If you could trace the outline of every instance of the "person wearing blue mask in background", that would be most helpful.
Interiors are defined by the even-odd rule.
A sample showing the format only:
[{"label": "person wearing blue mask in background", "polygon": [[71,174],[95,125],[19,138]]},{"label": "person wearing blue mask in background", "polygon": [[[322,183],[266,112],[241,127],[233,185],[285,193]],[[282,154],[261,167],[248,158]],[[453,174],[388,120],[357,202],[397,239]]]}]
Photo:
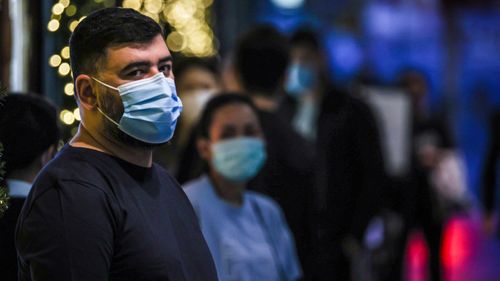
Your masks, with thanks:
[{"label": "person wearing blue mask in background", "polygon": [[263,132],[258,117],[258,111],[249,98],[242,95],[228,93],[220,95],[210,100],[202,114],[199,125],[198,150],[208,167],[207,174],[186,184],[184,189],[197,213],[202,231],[214,258],[220,281],[237,280],[298,280],[302,275],[292,236],[279,206],[270,197],[251,191],[246,191],[247,184],[260,170],[266,160],[266,152]]},{"label": "person wearing blue mask in background", "polygon": [[291,60],[287,69],[287,75],[284,88],[286,94],[281,103],[279,111],[291,124],[295,131],[310,141],[314,141],[316,137],[318,116],[323,96],[330,86],[326,73],[325,59],[321,50],[320,43],[316,35],[313,31],[306,28],[301,28],[291,35],[290,42],[290,54]]},{"label": "person wearing blue mask in background", "polygon": [[216,281],[217,277],[213,261],[196,219],[196,215],[188,199],[177,182],[164,170],[152,161],[153,148],[167,142],[172,138],[183,105],[177,96],[172,69],[172,57],[166,45],[160,26],[150,18],[132,9],[107,8],[92,13],[80,22],[70,38],[71,64],[75,88],[75,96],[82,118],[77,134],[57,155],[38,176],[19,216],[16,233],[19,270],[19,280],[53,281],[80,280],[106,281],[121,280],[159,280]]}]

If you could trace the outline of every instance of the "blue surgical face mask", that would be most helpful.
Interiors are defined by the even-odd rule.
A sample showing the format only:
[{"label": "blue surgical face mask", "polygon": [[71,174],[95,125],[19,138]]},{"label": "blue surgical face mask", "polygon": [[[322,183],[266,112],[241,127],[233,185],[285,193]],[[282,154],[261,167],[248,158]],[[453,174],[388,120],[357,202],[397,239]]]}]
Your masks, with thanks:
[{"label": "blue surgical face mask", "polygon": [[234,182],[246,182],[255,176],[260,170],[265,162],[267,155],[266,156],[265,144],[263,140],[259,138],[240,137],[217,142],[211,145],[212,159],[212,164],[214,169],[225,178]]},{"label": "blue surgical face mask", "polygon": [[131,82],[115,87],[109,85],[94,78],[93,79],[104,86],[119,92],[124,107],[124,111],[123,115],[118,123],[112,119],[99,108],[99,112],[105,116],[108,120],[117,125],[120,130],[134,138],[150,144],[157,144],[169,141],[173,136],[178,118],[182,110],[182,103],[176,93],[175,83],[172,79],[165,77],[163,73],[159,73],[151,77]]},{"label": "blue surgical face mask", "polygon": [[309,90],[311,90],[315,82],[315,71],[311,67],[307,66],[297,63],[292,63],[288,70],[288,77],[285,85],[285,89],[286,93],[293,97],[299,97],[306,93]]}]

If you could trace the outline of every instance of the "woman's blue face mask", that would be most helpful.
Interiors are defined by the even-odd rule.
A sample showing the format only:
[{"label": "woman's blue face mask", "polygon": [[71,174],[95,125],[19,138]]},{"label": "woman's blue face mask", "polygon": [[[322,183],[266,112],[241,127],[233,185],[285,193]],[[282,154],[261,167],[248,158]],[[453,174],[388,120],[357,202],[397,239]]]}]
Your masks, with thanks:
[{"label": "woman's blue face mask", "polygon": [[264,142],[261,138],[251,137],[238,137],[220,141],[211,145],[212,158],[211,162],[214,169],[225,178],[234,182],[246,182],[255,176],[260,171],[266,160],[267,156]]},{"label": "woman's blue face mask", "polygon": [[105,116],[108,120],[116,125],[121,131],[134,138],[150,144],[157,144],[164,143],[170,140],[173,136],[178,118],[182,110],[182,102],[178,97],[173,79],[165,77],[163,73],[159,73],[151,77],[131,82],[115,87],[109,85],[95,78],[91,78],[104,86],[119,92],[124,108],[124,112],[119,122],[112,119],[98,108],[99,112]]}]

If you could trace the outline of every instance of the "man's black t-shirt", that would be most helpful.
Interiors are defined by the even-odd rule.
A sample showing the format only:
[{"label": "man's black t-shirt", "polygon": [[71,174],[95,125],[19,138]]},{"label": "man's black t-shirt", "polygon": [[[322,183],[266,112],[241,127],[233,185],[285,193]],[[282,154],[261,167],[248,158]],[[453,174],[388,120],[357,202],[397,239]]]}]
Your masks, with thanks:
[{"label": "man's black t-shirt", "polygon": [[112,156],[94,150],[66,146],[58,155],[41,173],[35,182],[19,218],[16,234],[21,280],[73,281],[78,280],[132,280],[136,281],[175,280],[217,280],[215,268],[208,248],[200,230],[194,211],[180,186],[163,169],[156,165],[149,168],[137,166]]}]

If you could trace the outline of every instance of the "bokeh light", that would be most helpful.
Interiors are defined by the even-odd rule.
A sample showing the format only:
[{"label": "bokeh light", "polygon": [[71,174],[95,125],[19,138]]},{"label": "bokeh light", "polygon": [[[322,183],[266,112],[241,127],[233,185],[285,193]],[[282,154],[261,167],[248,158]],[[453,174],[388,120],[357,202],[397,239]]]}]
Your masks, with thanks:
[{"label": "bokeh light", "polygon": [[72,33],[74,31],[79,23],[79,21],[77,20],[73,20],[69,25],[69,29]]},{"label": "bokeh light", "polygon": [[209,12],[208,8],[213,4],[213,0],[200,0],[196,1],[190,0],[171,0],[167,1],[155,0],[124,0],[122,6],[140,11],[143,14],[150,17],[159,23],[166,22],[172,27],[171,33],[167,35],[166,42],[171,51],[180,52],[188,56],[196,56],[201,57],[216,55],[216,47],[214,35],[209,23]]},{"label": "bokeh light", "polygon": [[58,30],[60,26],[60,24],[59,20],[55,19],[51,19],[53,20],[50,20],[47,26],[47,27],[50,32],[54,32]]},{"label": "bokeh light", "polygon": [[169,49],[174,52],[178,52],[183,51],[186,45],[186,40],[185,40],[183,35],[176,31],[175,31],[171,33],[167,36],[167,38],[166,43]]},{"label": "bokeh light", "polygon": [[71,17],[75,15],[77,11],[77,7],[75,5],[71,5],[66,8],[65,13],[68,17]]},{"label": "bokeh light", "polygon": [[61,0],[58,2],[62,4],[64,8],[67,8],[70,4],[70,0]]},{"label": "bokeh light", "polygon": [[65,109],[61,111],[59,116],[62,122],[67,125],[72,125],[75,121],[75,117],[73,113],[73,112],[70,111]]},{"label": "bokeh light", "polygon": [[61,64],[62,60],[60,56],[56,54],[55,54],[51,56],[49,60],[49,65],[53,67],[57,67]]},{"label": "bokeh light", "polygon": [[126,8],[130,8],[135,10],[139,10],[140,9],[142,5],[142,1],[140,0],[124,0],[122,4],[123,7]]},{"label": "bokeh light", "polygon": [[144,3],[144,8],[147,12],[158,15],[163,9],[163,1],[161,0],[145,0]]},{"label": "bokeh light", "polygon": [[65,59],[69,59],[70,57],[70,55],[69,46],[65,46],[61,51],[61,57]]},{"label": "bokeh light", "polygon": [[58,69],[58,73],[62,76],[65,76],[69,74],[71,70],[70,67],[71,66],[67,63],[65,62],[61,64]]},{"label": "bokeh light", "polygon": [[64,88],[64,93],[68,96],[73,96],[74,94],[74,84],[72,83],[67,83]]},{"label": "bokeh light", "polygon": [[80,111],[78,107],[74,109],[73,113],[74,117],[77,121],[81,121]]},{"label": "bokeh light", "polygon": [[53,7],[52,9],[52,13],[56,15],[61,15],[64,11],[65,7],[64,5],[60,3],[56,3]]}]

